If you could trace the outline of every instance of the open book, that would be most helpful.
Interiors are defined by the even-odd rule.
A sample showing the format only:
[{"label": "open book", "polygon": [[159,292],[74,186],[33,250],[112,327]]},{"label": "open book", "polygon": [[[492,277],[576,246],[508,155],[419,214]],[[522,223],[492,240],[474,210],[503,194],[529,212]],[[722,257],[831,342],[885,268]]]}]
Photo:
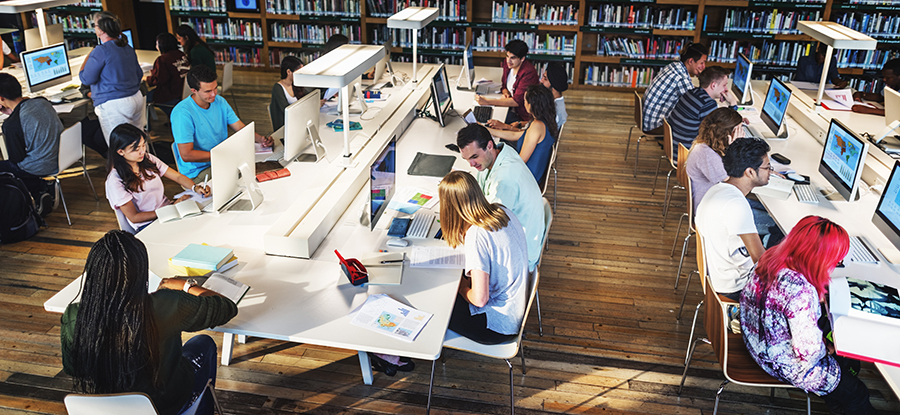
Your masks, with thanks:
[{"label": "open book", "polygon": [[202,287],[215,292],[231,300],[236,304],[240,302],[240,301],[249,290],[251,287],[243,283],[220,273],[214,273],[203,283]]},{"label": "open book", "polygon": [[822,99],[822,106],[828,110],[837,111],[852,111],[852,107],[855,105],[860,105],[875,108],[870,104],[857,101],[855,102],[853,98],[853,91],[850,89],[828,89],[823,92],[831,99]]},{"label": "open book", "polygon": [[198,204],[193,200],[186,200],[179,203],[169,205],[159,208],[155,211],[159,220],[164,223],[188,217],[199,215],[202,213]]}]

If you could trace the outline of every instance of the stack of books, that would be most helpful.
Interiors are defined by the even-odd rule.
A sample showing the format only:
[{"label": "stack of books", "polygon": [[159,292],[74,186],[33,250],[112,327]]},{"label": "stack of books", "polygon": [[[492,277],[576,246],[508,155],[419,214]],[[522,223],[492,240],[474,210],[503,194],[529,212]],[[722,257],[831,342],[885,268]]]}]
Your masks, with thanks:
[{"label": "stack of books", "polygon": [[228,248],[216,247],[204,244],[190,244],[176,255],[169,259],[169,265],[181,275],[190,276],[202,276],[214,271],[219,272],[223,272],[237,265],[237,257],[233,255],[233,250]]}]

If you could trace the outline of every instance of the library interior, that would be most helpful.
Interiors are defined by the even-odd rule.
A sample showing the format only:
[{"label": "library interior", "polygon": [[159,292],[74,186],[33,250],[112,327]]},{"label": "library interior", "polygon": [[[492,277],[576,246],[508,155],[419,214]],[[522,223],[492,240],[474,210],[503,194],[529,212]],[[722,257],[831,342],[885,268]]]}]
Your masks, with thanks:
[{"label": "library interior", "polygon": [[899,0],[7,0],[0,10],[0,414],[431,414],[762,414],[900,414],[900,29]]}]

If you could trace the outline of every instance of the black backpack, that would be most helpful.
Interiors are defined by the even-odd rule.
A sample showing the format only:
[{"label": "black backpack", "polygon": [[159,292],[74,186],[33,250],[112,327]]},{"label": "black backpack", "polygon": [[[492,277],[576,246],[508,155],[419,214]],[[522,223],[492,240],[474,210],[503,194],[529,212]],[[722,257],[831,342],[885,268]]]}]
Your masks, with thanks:
[{"label": "black backpack", "polygon": [[22,181],[9,172],[0,172],[0,244],[12,243],[27,239],[36,234],[41,226],[47,226],[46,222],[38,214],[33,199]]}]

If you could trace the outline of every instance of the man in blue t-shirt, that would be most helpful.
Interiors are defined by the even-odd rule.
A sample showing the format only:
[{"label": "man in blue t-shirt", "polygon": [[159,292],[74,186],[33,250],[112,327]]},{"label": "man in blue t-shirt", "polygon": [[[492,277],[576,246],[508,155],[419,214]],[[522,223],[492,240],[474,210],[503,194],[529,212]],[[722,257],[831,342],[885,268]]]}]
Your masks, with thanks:
[{"label": "man in blue t-shirt", "polygon": [[674,158],[677,162],[677,144],[684,144],[689,150],[693,141],[698,135],[700,125],[703,119],[718,107],[717,101],[728,102],[730,106],[736,104],[736,100],[728,93],[728,71],[718,66],[711,66],[705,68],[698,76],[700,86],[689,91],[681,96],[667,120],[672,130]]},{"label": "man in blue t-shirt", "polygon": [[[179,172],[192,179],[197,183],[202,182],[211,171],[210,150],[228,137],[228,126],[236,132],[246,126],[236,115],[225,99],[217,97],[217,75],[215,70],[202,65],[196,65],[187,73],[187,80],[192,93],[190,97],[186,98],[176,105],[171,114],[172,131],[176,145],[175,156]],[[255,133],[255,141],[267,147],[271,147],[273,143],[271,138]]]}]

